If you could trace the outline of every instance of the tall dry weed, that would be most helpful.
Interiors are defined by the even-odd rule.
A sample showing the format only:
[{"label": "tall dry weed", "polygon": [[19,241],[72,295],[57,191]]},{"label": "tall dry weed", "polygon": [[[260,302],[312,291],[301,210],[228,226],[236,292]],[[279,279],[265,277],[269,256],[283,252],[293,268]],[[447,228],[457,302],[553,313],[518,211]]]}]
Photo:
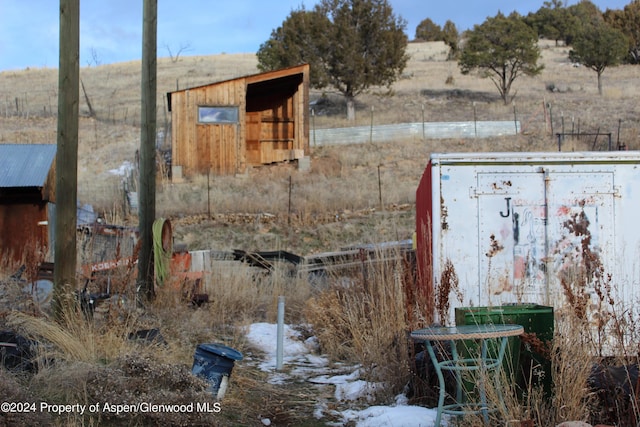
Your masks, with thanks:
[{"label": "tall dry weed", "polygon": [[[512,356],[513,352],[520,352],[520,343],[516,339],[517,347],[508,346],[502,368],[497,374],[493,371],[486,372],[482,370],[463,374],[464,388],[464,402],[477,402],[479,398],[478,391],[480,386],[484,387],[489,408],[494,408],[488,412],[489,425],[554,427],[566,421],[598,422],[593,418],[595,401],[594,396],[589,387],[589,382],[594,360],[581,332],[584,328],[581,318],[573,317],[572,324],[564,323],[554,331],[554,336],[547,353],[551,363],[552,386],[550,391],[546,390],[543,382],[536,382],[533,377],[543,368],[534,366],[528,373],[530,377],[526,382],[525,389],[521,389],[512,376],[519,369],[517,356]],[[486,426],[482,413],[464,416],[461,421],[462,425],[472,427]],[[477,357],[478,347],[471,347],[462,351],[473,357]],[[490,346],[489,351],[498,351]]]},{"label": "tall dry weed", "polygon": [[[606,273],[598,257],[586,245],[590,236],[587,232],[583,240],[581,258],[562,278],[563,292],[569,306],[556,321],[561,334],[555,341],[561,347],[556,350],[557,358],[568,358],[567,366],[558,362],[556,366],[564,367],[560,372],[566,374],[561,376],[555,371],[559,378],[554,377],[555,397],[567,400],[565,407],[572,408],[590,422],[626,426],[636,426],[640,420],[638,367],[640,362],[640,326],[638,322],[638,313],[633,302],[615,284],[613,275]],[[582,393],[571,389],[572,384],[582,384]]]},{"label": "tall dry weed", "polygon": [[301,314],[302,308],[313,291],[306,277],[297,276],[293,266],[283,262],[274,264],[276,268],[270,272],[258,268],[222,263],[220,267],[213,270],[209,276],[206,289],[210,296],[210,310],[217,313],[217,322],[250,317],[257,321],[264,321],[275,322],[277,315],[277,296],[284,296],[286,300],[288,322],[298,322],[302,319]]},{"label": "tall dry weed", "polygon": [[574,420],[588,420],[592,396],[588,387],[588,380],[593,366],[594,360],[590,351],[590,346],[585,342],[584,337],[580,332],[584,330],[584,322],[579,318],[574,317],[566,322],[557,323],[554,338],[552,354],[553,380],[553,401],[554,419],[557,423]]},{"label": "tall dry weed", "polygon": [[386,386],[384,391],[378,398],[388,399],[403,388],[407,384],[409,377],[409,348],[404,297],[404,277],[403,264],[398,256],[392,260],[386,259],[378,253],[379,260],[363,259],[360,265],[331,276],[331,284],[328,288],[309,300],[306,310],[306,315],[319,341],[323,351],[336,360],[345,360],[358,363],[362,368],[365,379],[373,383],[383,382]]},{"label": "tall dry weed", "polygon": [[132,343],[127,338],[129,333],[136,329],[136,314],[129,314],[118,317],[111,317],[96,321],[88,316],[78,305],[77,309],[71,308],[64,310],[61,322],[54,322],[45,317],[33,316],[17,311],[10,313],[7,317],[8,324],[25,335],[45,344],[38,347],[40,361],[45,363],[51,360],[62,360],[92,363],[112,360],[127,350]]}]

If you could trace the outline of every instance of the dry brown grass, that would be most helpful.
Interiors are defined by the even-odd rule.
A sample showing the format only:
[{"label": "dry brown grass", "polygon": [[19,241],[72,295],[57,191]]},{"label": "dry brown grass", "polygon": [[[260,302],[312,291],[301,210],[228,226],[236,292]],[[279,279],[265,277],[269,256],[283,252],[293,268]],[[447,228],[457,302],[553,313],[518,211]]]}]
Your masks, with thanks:
[{"label": "dry brown grass", "polygon": [[[514,381],[504,375],[499,388],[493,387],[491,380],[482,377],[478,380],[490,385],[487,392],[489,402],[505,402],[507,411],[501,410],[491,415],[491,425],[529,425],[520,422],[532,422],[534,426],[552,427],[567,421],[582,421],[602,425],[635,426],[640,418],[637,367],[640,360],[638,356],[638,326],[637,319],[619,298],[612,280],[593,257],[585,256],[582,261],[568,270],[563,278],[563,293],[566,303],[561,310],[555,310],[555,316],[553,340],[546,346],[528,336],[524,346],[539,346],[551,365],[552,384],[549,393],[544,388],[544,384],[530,382],[526,389],[520,390]],[[480,416],[464,417],[463,425],[476,426],[483,425]],[[539,369],[534,366],[529,375],[536,376]],[[506,363],[506,372],[515,372],[513,367]],[[595,295],[589,299],[586,295],[589,290]]]},{"label": "dry brown grass", "polygon": [[[90,320],[79,310],[71,310],[60,324],[48,320],[48,310],[27,314],[15,310],[0,318],[1,329],[11,329],[38,342],[39,371],[32,375],[6,374],[18,389],[7,396],[24,396],[25,401],[57,403],[100,404],[148,403],[163,404],[215,403],[215,398],[205,389],[208,384],[190,373],[196,345],[213,342],[222,343],[240,350],[249,361],[236,363],[222,413],[189,413],[180,415],[136,412],[118,415],[107,413],[49,417],[45,422],[54,425],[216,425],[223,426],[256,425],[261,417],[268,417],[285,425],[305,425],[311,417],[320,392],[310,392],[306,383],[292,384],[286,388],[273,386],[267,383],[266,373],[260,371],[252,361],[261,356],[248,345],[243,333],[245,326],[256,321],[275,321],[278,295],[285,295],[287,302],[287,322],[302,323],[302,311],[311,291],[309,284],[299,280],[290,280],[284,270],[268,275],[252,269],[236,269],[216,269],[207,280],[210,303],[198,308],[191,306],[182,296],[181,292],[168,286],[158,289],[155,301],[142,310],[134,304],[126,304],[106,310],[101,305]],[[130,333],[157,327],[164,341],[129,340]],[[41,419],[34,417],[13,417],[19,420]],[[0,295],[5,295],[3,282]]]},{"label": "dry brown grass", "polygon": [[[543,42],[544,73],[536,78],[520,77],[513,88],[517,91],[514,105],[502,105],[490,81],[460,74],[456,64],[447,61],[444,46],[436,43],[410,44],[412,58],[402,79],[393,86],[391,94],[378,90],[358,98],[356,125],[370,125],[372,105],[374,124],[414,121],[456,121],[479,120],[513,120],[515,110],[525,132],[517,136],[478,140],[421,140],[412,138],[381,144],[313,147],[310,172],[299,172],[294,165],[278,165],[256,168],[243,177],[211,177],[208,189],[206,176],[179,183],[158,181],[158,215],[171,218],[175,237],[188,244],[190,249],[245,250],[285,249],[300,254],[332,250],[345,245],[410,238],[414,230],[415,189],[432,151],[557,151],[554,132],[573,130],[612,132],[615,144],[620,121],[620,141],[630,149],[638,148],[639,110],[636,66],[621,66],[604,72],[604,96],[598,97],[594,72],[569,65],[566,48]],[[69,324],[57,325],[44,321],[38,308],[18,300],[22,294],[14,283],[2,299],[32,315],[12,315],[12,324],[25,333],[49,343],[44,357],[59,360],[28,380],[1,373],[0,385],[10,384],[16,399],[43,399],[55,402],[87,402],[106,396],[120,395],[125,388],[138,397],[179,401],[206,399],[198,382],[187,374],[197,343],[219,341],[259,358],[243,337],[240,328],[253,321],[274,321],[278,295],[286,295],[290,323],[311,321],[327,352],[364,364],[369,380],[392,383],[381,400],[386,400],[407,381],[410,362],[406,332],[417,327],[423,318],[406,319],[405,296],[396,266],[371,269],[366,281],[357,273],[349,286],[335,285],[319,295],[302,279],[291,279],[284,270],[267,277],[250,270],[220,267],[206,279],[211,303],[195,310],[168,288],[159,291],[157,301],[141,313],[134,307],[114,306],[90,323],[71,316]],[[136,223],[123,205],[122,179],[109,171],[133,159],[139,144],[139,62],[82,68],[81,76],[97,118],[89,118],[87,106],[82,98],[79,149],[79,201],[91,204],[116,223]],[[53,68],[0,72],[0,142],[56,142],[57,73]],[[313,425],[312,414],[317,396],[300,383],[286,390],[266,384],[266,376],[249,363],[240,363],[235,369],[222,418],[189,421],[195,424],[256,425],[261,415],[288,425]],[[572,332],[585,328],[575,325],[554,339],[556,393],[551,405],[531,389],[526,402],[512,401],[500,420],[534,418],[544,427],[565,419],[588,417],[591,403],[584,379],[590,358]],[[221,55],[213,57],[181,57],[178,62],[160,61],[158,68],[159,130],[167,127],[165,92],[256,72],[254,55]],[[325,96],[328,100],[314,117],[314,127],[346,126],[344,101],[335,93],[313,91],[312,98]],[[160,421],[154,418],[98,419],[90,418],[56,420],[57,425],[155,425]],[[158,326],[169,346],[143,347],[126,339],[131,331]],[[627,332],[636,324],[605,303],[608,324]],[[568,140],[565,150],[591,150],[593,140]],[[552,130],[543,113],[548,105],[554,122]],[[52,420],[22,420],[28,424]],[[412,307],[411,314],[419,313],[422,307]],[[4,311],[1,324],[9,324]],[[550,86],[563,90],[551,93]],[[12,265],[2,268],[10,274]]]},{"label": "dry brown grass", "polygon": [[306,308],[306,317],[312,326],[324,353],[328,354],[332,360],[356,361],[361,367],[361,378],[373,384],[383,384],[384,388],[373,390],[381,401],[392,401],[393,397],[402,391],[410,379],[411,365],[408,335],[409,325],[406,311],[405,288],[414,284],[405,282],[407,265],[403,262],[400,254],[394,254],[395,260],[389,260],[389,254],[381,252],[375,256],[379,261],[363,260],[362,265],[335,274],[330,277],[330,286],[315,297],[309,299]]},{"label": "dry brown grass", "polygon": [[[568,48],[542,42],[545,71],[536,78],[522,77],[514,84],[515,105],[502,105],[490,80],[461,74],[455,62],[447,61],[445,46],[439,43],[416,43],[408,45],[411,59],[402,79],[395,84],[391,95],[375,90],[358,98],[357,125],[370,125],[370,109],[374,106],[374,124],[380,124],[423,120],[430,121],[465,121],[474,119],[474,110],[479,120],[512,120],[515,108],[525,131],[524,135],[480,141],[472,140],[424,141],[411,139],[372,146],[315,147],[312,153],[312,171],[303,175],[292,168],[266,167],[251,171],[247,179],[214,177],[210,181],[209,203],[207,207],[206,179],[200,178],[181,184],[164,182],[159,188],[158,207],[161,215],[174,217],[193,212],[202,213],[259,212],[267,210],[288,211],[288,175],[293,179],[292,208],[297,216],[307,219],[326,211],[334,214],[344,209],[355,210],[378,207],[377,167],[382,164],[383,184],[383,201],[385,205],[412,203],[416,184],[431,151],[554,151],[558,146],[544,115],[544,103],[550,104],[554,132],[574,130],[612,132],[615,143],[618,138],[618,124],[621,119],[620,140],[629,148],[637,148],[638,120],[636,66],[622,66],[606,70],[604,76],[605,95],[598,96],[593,72],[584,68],[573,68],[567,59]],[[80,122],[79,159],[79,199],[107,212],[120,211],[123,198],[121,178],[108,172],[131,160],[139,144],[138,112],[139,108],[138,62],[82,68],[81,75],[97,119],[85,117]],[[31,69],[0,73],[0,91],[6,95],[0,102],[0,142],[54,142],[56,121],[50,112],[56,109],[57,78],[55,69]],[[251,55],[220,55],[211,57],[181,57],[179,61],[160,60],[158,66],[158,129],[166,129],[168,120],[164,95],[178,87],[193,86],[256,72],[256,58]],[[346,126],[343,116],[344,102],[336,93],[312,91],[312,99],[324,95],[330,101],[315,114],[315,127]],[[569,141],[566,150],[592,149],[590,139],[581,143]],[[550,93],[547,88],[553,86],[567,91]],[[82,111],[87,114],[88,110],[83,98]],[[451,75],[454,84],[446,82]]]}]

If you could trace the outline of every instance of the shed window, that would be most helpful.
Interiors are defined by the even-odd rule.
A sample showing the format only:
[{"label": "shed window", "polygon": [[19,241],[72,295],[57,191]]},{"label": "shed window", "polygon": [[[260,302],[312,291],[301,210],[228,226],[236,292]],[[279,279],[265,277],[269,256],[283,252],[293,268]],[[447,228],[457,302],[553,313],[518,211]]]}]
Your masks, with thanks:
[{"label": "shed window", "polygon": [[198,109],[198,119],[199,123],[238,123],[238,107],[234,106],[215,107],[209,106],[200,106]]}]

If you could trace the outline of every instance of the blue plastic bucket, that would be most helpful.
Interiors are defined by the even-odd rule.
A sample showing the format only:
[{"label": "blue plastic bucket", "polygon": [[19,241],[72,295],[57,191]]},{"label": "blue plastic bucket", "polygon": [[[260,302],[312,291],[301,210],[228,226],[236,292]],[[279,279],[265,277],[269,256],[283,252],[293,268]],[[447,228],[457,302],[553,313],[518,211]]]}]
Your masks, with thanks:
[{"label": "blue plastic bucket", "polygon": [[192,369],[192,373],[197,376],[206,380],[210,385],[207,389],[219,399],[223,397],[226,390],[226,385],[230,376],[235,362],[243,359],[243,355],[238,351],[232,348],[219,344],[201,344],[197,346],[194,356],[194,361]]}]

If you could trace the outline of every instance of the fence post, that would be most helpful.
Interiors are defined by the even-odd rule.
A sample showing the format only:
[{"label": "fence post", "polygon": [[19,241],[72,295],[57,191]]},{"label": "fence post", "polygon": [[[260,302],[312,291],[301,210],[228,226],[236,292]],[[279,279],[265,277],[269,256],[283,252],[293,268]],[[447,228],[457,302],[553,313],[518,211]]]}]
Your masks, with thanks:
[{"label": "fence post", "polygon": [[284,341],[284,314],[285,296],[278,296],[277,322],[277,332],[276,365],[276,370],[280,371],[283,367]]},{"label": "fence post", "polygon": [[316,147],[316,136],[315,117],[315,110],[313,109],[311,109],[312,124],[313,140],[313,146]]},{"label": "fence post", "polygon": [[374,107],[372,104],[371,109],[371,115],[370,132],[370,143],[372,143],[373,133],[374,112]]},{"label": "fence post", "polygon": [[292,191],[292,177],[293,176],[289,175],[289,179],[288,198],[288,207],[287,222],[289,226],[291,222],[291,211]]},{"label": "fence post", "polygon": [[426,140],[425,129],[425,109],[424,102],[421,106],[422,112],[422,137],[423,141]]},{"label": "fence post", "polygon": [[381,176],[380,169],[382,165],[380,163],[377,168],[378,176],[378,184],[379,196],[379,200],[380,210],[383,211],[382,195],[381,188]]},{"label": "fence post", "polygon": [[472,102],[473,110],[474,129],[474,135],[476,139],[477,137],[477,111],[476,102],[474,101]]}]

